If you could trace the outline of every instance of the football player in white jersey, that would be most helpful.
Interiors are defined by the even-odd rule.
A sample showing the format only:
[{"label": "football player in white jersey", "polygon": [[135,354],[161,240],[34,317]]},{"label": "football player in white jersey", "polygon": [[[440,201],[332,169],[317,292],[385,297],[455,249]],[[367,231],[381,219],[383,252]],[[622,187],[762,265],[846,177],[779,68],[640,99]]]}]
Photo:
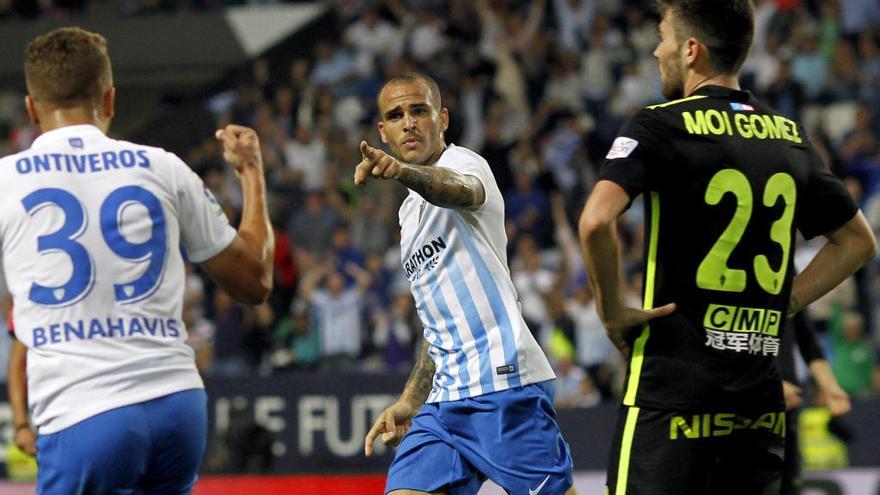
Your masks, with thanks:
[{"label": "football player in white jersey", "polygon": [[[5,187],[0,199],[0,245],[6,282],[14,300],[16,339],[28,349],[26,357],[29,410],[37,431],[38,495],[133,493],[190,494],[206,442],[206,398],[182,320],[184,265],[182,250],[235,298],[248,303],[264,302],[271,290],[274,240],[267,213],[262,162],[257,135],[251,129],[229,125],[216,134],[242,183],[244,203],[240,229],[232,229],[219,205],[197,176],[178,158],[164,150],[111,139],[106,135],[114,110],[115,93],[105,38],[78,28],[61,28],[33,40],[26,49],[27,109],[31,119],[43,132],[30,149],[0,160],[0,181]],[[28,420],[16,415],[16,429]]]},{"label": "football player in white jersey", "polygon": [[474,151],[443,142],[449,118],[435,81],[423,74],[407,73],[388,80],[378,95],[379,131],[392,155],[361,142],[362,159],[353,176],[357,186],[372,178],[396,180],[411,190],[400,209],[402,268],[408,279],[424,329],[423,348],[400,398],[380,415],[365,439],[365,454],[372,455],[373,443],[380,435],[385,444],[401,443],[389,470],[385,492],[395,495],[432,494],[468,495],[477,493],[487,477],[511,493],[573,494],[571,456],[559,430],[552,405],[554,373],[522,317],[507,265],[503,199],[487,162]]}]

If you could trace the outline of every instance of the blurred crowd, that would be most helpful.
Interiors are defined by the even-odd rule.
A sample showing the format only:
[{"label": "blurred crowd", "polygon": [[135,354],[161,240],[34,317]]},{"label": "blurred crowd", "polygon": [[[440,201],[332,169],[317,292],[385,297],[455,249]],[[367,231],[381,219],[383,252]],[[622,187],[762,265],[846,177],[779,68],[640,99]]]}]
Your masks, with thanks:
[{"label": "blurred crowd", "polygon": [[[558,406],[589,406],[617,396],[626,366],[605,336],[581,260],[574,224],[611,142],[627,117],[643,106],[661,101],[659,75],[652,52],[657,43],[656,18],[649,0],[387,0],[375,3],[337,0],[329,26],[302,57],[283,60],[258,59],[236,84],[206,101],[220,126],[231,121],[255,127],[262,140],[277,245],[275,290],[268,304],[253,308],[236,304],[193,267],[188,278],[185,315],[200,369],[207,375],[234,376],[315,370],[393,371],[410,369],[422,331],[400,264],[397,209],[406,191],[392,181],[374,181],[355,189],[351,178],[361,138],[379,146],[375,96],[386,76],[416,69],[437,79],[452,120],[446,140],[475,150],[488,160],[505,198],[509,264],[527,322],[557,369]],[[780,111],[805,123],[814,142],[834,172],[845,178],[876,232],[880,232],[880,2],[875,0],[758,0],[754,46],[743,72],[742,84]],[[810,308],[842,386],[855,397],[880,393],[880,284],[876,262]],[[235,224],[241,207],[237,181],[208,137],[183,157],[204,179]],[[643,210],[638,199],[620,223],[628,299],[640,305]],[[36,133],[21,119],[8,135],[8,151],[26,148]],[[796,263],[802,269],[821,240],[800,243]],[[12,3],[16,0],[0,0],[0,10]]]}]

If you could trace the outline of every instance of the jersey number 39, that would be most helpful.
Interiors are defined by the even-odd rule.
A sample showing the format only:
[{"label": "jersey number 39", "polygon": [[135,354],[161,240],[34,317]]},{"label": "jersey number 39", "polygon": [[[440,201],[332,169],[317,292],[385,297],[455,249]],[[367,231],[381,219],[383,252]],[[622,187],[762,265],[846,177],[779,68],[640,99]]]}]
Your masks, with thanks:
[{"label": "jersey number 39", "polygon": [[[148,190],[138,186],[125,186],[115,190],[107,196],[100,207],[99,218],[101,232],[106,243],[113,253],[124,259],[139,264],[146,263],[147,267],[140,276],[131,281],[114,284],[116,301],[125,304],[140,301],[153,294],[160,284],[164,270],[167,251],[165,218],[159,199]],[[85,232],[88,225],[88,215],[80,201],[68,191],[56,188],[44,188],[33,192],[21,200],[26,211],[32,216],[44,207],[53,206],[60,208],[64,213],[63,225],[55,232],[37,238],[38,253],[65,252],[72,262],[72,273],[70,279],[60,286],[50,287],[34,282],[29,290],[29,299],[38,304],[58,307],[72,305],[88,295],[95,282],[95,265],[93,257],[77,239]],[[120,221],[126,207],[138,204],[146,209],[152,222],[150,237],[143,242],[133,243],[125,238],[120,228]]]},{"label": "jersey number 39", "polygon": [[[697,286],[703,289],[730,292],[741,292],[745,290],[747,281],[747,270],[730,268],[727,263],[730,256],[741,239],[751,218],[753,207],[753,197],[752,188],[746,176],[738,170],[728,168],[717,172],[710,181],[707,187],[704,200],[710,205],[718,205],[725,194],[731,193],[736,197],[737,205],[733,218],[700,264],[697,271]],[[753,266],[755,276],[761,288],[768,293],[775,295],[779,294],[783,287],[791,251],[791,229],[796,201],[796,185],[793,178],[787,173],[777,173],[770,177],[764,189],[763,205],[769,208],[775,206],[781,197],[784,204],[784,209],[780,218],[773,222],[769,233],[770,239],[779,245],[782,251],[780,266],[775,270],[771,267],[768,257],[762,254],[754,257]]]}]

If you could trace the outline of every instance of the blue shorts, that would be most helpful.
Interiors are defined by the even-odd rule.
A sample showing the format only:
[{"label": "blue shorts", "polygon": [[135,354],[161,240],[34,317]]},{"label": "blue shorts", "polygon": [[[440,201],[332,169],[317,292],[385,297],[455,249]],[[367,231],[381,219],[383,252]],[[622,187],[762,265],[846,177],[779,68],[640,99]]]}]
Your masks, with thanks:
[{"label": "blue shorts", "polygon": [[37,460],[38,466],[37,495],[190,494],[197,477],[197,471],[205,449],[207,424],[206,393],[201,389],[192,389],[172,394],[148,401],[106,411],[52,434],[40,435],[37,440]]},{"label": "blue shorts", "polygon": [[389,470],[385,492],[402,489],[432,492],[443,489],[454,495],[472,495],[477,493],[485,480],[490,479],[511,494],[561,495],[572,486],[572,463],[568,445],[562,437],[555,419],[556,415],[552,405],[553,381],[539,383],[461,400],[423,405],[401,443]]}]

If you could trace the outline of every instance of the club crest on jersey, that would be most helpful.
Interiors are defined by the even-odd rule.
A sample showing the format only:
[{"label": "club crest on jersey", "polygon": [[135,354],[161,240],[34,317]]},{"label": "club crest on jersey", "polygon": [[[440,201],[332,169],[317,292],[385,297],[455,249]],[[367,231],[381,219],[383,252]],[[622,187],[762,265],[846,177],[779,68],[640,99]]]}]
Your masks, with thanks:
[{"label": "club crest on jersey", "polygon": [[617,137],[613,143],[605,159],[616,159],[628,157],[637,147],[639,143],[637,140],[626,137]]},{"label": "club crest on jersey", "polygon": [[81,137],[73,137],[68,139],[68,141],[71,147],[75,148],[80,149],[84,148],[84,143]]},{"label": "club crest on jersey", "polygon": [[754,112],[755,110],[756,109],[752,106],[747,104],[742,103],[732,102],[731,104],[730,102],[730,107],[735,111],[741,111]]}]

